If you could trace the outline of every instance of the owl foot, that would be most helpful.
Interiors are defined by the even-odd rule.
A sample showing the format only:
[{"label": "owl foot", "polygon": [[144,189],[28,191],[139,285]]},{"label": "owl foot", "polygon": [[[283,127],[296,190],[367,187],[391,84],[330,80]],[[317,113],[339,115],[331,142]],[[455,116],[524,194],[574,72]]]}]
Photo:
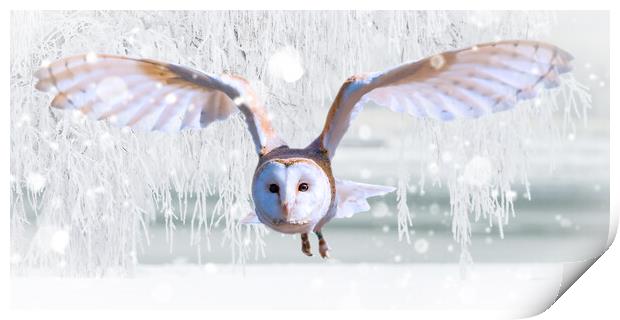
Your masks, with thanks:
[{"label": "owl foot", "polygon": [[307,233],[303,233],[301,234],[302,246],[302,251],[305,255],[310,256],[314,255],[311,252],[309,239],[308,241],[308,235]]},{"label": "owl foot", "polygon": [[330,258],[329,249],[329,247],[325,241],[326,240],[320,240],[319,243],[319,251],[322,258]]},{"label": "owl foot", "polygon": [[323,236],[321,231],[315,231],[315,233],[317,236],[319,240],[319,251],[322,258],[330,258],[329,249],[330,249],[326,241]]}]

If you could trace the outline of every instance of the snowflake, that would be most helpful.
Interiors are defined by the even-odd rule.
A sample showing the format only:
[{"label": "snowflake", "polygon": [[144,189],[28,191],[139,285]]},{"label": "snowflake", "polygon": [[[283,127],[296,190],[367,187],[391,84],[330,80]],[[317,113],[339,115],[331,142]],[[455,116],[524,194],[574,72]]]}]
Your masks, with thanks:
[{"label": "snowflake", "polygon": [[52,250],[62,255],[64,255],[70,239],[69,233],[65,230],[58,230],[51,236],[50,246]]},{"label": "snowflake", "polygon": [[361,170],[360,173],[361,178],[366,180],[370,178],[372,175],[372,171],[366,168],[365,168]]},{"label": "snowflake", "polygon": [[435,175],[439,173],[439,166],[434,162],[433,162],[429,164],[427,168],[429,173],[432,175]]},{"label": "snowflake", "polygon": [[389,207],[388,206],[385,202],[381,201],[373,205],[373,209],[372,213],[373,217],[380,218],[386,217],[390,215]]},{"label": "snowflake", "polygon": [[47,182],[47,180],[42,174],[35,172],[31,172],[30,174],[29,172],[27,179],[26,178],[26,183],[29,189],[34,192],[38,192],[42,190],[45,186]]},{"label": "snowflake", "polygon": [[204,267],[204,271],[208,274],[216,274],[218,271],[217,265],[216,265],[213,263],[206,263]]},{"label": "snowflake", "polygon": [[431,67],[436,70],[438,70],[442,68],[445,64],[446,63],[445,59],[442,54],[438,54],[436,55],[431,57],[430,60]]},{"label": "snowflake", "polygon": [[111,102],[117,99],[124,99],[128,94],[128,90],[126,82],[122,78],[115,76],[104,78],[97,86],[96,91],[96,95],[104,102]]},{"label": "snowflake", "polygon": [[444,152],[442,155],[442,160],[444,163],[448,163],[452,161],[452,154],[449,152]]},{"label": "snowflake", "polygon": [[297,81],[303,76],[304,72],[299,52],[294,48],[288,46],[280,49],[269,58],[268,67],[270,73],[274,78],[278,78],[290,83]]},{"label": "snowflake", "polygon": [[361,125],[358,131],[358,135],[361,140],[368,140],[370,139],[372,135],[372,131],[370,127],[367,125]]},{"label": "snowflake", "polygon": [[422,254],[426,253],[427,252],[429,248],[429,244],[427,240],[423,238],[419,238],[421,239],[416,240],[414,244],[414,248],[417,253]]},{"label": "snowflake", "polygon": [[175,94],[171,93],[168,93],[165,98],[165,102],[168,104],[172,104],[176,102],[177,100],[177,96]]},{"label": "snowflake", "polygon": [[478,156],[474,156],[466,165],[463,177],[464,182],[470,185],[480,187],[488,185],[492,177],[492,167],[491,163],[488,158]]},{"label": "snowflake", "polygon": [[98,58],[98,56],[93,52],[89,52],[86,56],[86,62],[90,64],[97,62]]}]

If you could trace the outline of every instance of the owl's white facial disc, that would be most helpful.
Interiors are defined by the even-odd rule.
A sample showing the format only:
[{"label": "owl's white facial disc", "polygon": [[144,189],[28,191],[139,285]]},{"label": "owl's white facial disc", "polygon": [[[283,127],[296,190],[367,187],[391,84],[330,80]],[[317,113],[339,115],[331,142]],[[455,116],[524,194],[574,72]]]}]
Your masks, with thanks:
[{"label": "owl's white facial disc", "polygon": [[327,213],[331,200],[331,191],[328,178],[321,168],[312,160],[301,158],[276,159],[263,164],[258,170],[253,181],[252,192],[258,218],[261,222],[275,230],[286,233],[292,233],[309,232],[318,221]]}]

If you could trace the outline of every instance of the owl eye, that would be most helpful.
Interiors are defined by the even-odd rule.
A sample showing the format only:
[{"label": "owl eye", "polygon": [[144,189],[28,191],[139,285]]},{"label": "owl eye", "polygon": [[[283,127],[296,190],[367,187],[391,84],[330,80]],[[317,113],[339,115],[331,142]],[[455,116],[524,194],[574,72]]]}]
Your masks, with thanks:
[{"label": "owl eye", "polygon": [[298,186],[298,190],[302,192],[306,192],[309,188],[308,184],[306,183],[302,183]]},{"label": "owl eye", "polygon": [[276,184],[270,184],[269,187],[269,191],[272,193],[278,193],[279,191],[279,186]]}]

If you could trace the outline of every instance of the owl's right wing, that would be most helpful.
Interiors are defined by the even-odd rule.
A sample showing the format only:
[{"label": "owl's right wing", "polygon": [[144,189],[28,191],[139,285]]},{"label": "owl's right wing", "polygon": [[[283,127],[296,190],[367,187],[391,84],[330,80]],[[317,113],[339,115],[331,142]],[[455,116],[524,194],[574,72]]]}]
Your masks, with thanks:
[{"label": "owl's right wing", "polygon": [[108,120],[111,124],[121,127],[127,126],[139,130],[176,132],[185,129],[195,129],[204,128],[214,121],[226,119],[239,109],[243,113],[258,153],[262,155],[279,146],[284,144],[274,131],[266,111],[248,82],[240,77],[228,75],[215,76],[182,66],[150,60],[108,55],[100,55],[91,53],[61,59],[41,68],[34,74],[39,80],[36,86],[37,90],[54,92],[55,96],[51,103],[55,108],[77,110],[96,120]]}]

